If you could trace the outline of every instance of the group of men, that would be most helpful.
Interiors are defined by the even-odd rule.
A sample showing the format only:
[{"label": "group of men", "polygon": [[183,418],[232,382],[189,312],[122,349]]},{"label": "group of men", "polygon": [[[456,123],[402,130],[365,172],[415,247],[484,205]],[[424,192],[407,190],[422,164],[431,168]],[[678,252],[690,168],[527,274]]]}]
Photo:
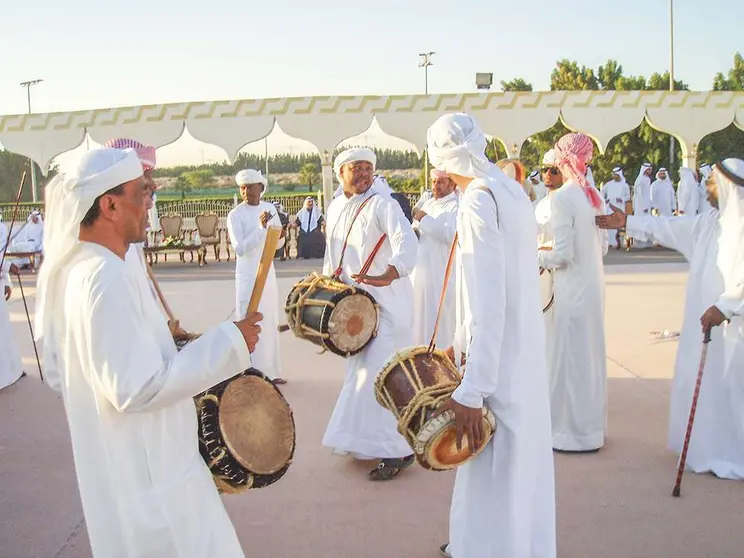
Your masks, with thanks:
[{"label": "group of men", "polygon": [[[677,217],[627,216],[617,208],[608,211],[587,170],[593,154],[592,140],[581,134],[564,135],[542,161],[545,196],[535,207],[523,187],[486,159],[486,139],[473,118],[462,113],[442,115],[427,131],[427,149],[433,168],[431,197],[413,209],[411,224],[386,185],[376,179],[374,152],[363,148],[345,150],[333,162],[341,190],[327,209],[323,274],[340,271],[340,281],[362,285],[380,305],[379,333],[361,353],[346,360],[347,375],[322,442],[337,453],[378,462],[368,474],[373,481],[391,480],[413,463],[412,450],[397,430],[394,416],[375,402],[373,380],[396,350],[430,341],[451,245],[455,242],[456,254],[436,342],[465,374],[442,410],[451,410],[468,443],[478,440],[483,405],[492,410],[500,427],[479,456],[458,468],[450,513],[449,541],[440,547],[441,554],[457,558],[555,558],[556,548],[553,451],[597,451],[604,443],[606,424],[603,255],[608,247],[606,230],[626,228],[636,236],[678,249],[691,261],[688,303],[673,387],[670,445],[679,452],[682,417],[689,409],[700,330],[715,327],[698,412],[699,426],[687,460],[693,470],[744,479],[743,389],[737,371],[744,357],[744,247],[744,161],[727,160],[717,164],[707,183],[714,211]],[[199,449],[193,396],[253,365],[281,383],[278,343],[278,295],[272,268],[258,313],[245,316],[268,226],[281,226],[275,207],[261,200],[268,184],[259,171],[246,169],[236,177],[244,201],[227,216],[230,241],[237,252],[235,321],[217,325],[178,353],[174,341],[179,325],[168,322],[160,309],[154,282],[136,245],[143,242],[154,189],[148,177],[147,147],[93,149],[46,187],[47,228],[46,261],[38,278],[36,336],[42,344],[48,385],[62,393],[71,434],[80,492],[94,556],[244,556]],[[552,273],[556,303],[542,315],[538,274],[541,268]]]}]

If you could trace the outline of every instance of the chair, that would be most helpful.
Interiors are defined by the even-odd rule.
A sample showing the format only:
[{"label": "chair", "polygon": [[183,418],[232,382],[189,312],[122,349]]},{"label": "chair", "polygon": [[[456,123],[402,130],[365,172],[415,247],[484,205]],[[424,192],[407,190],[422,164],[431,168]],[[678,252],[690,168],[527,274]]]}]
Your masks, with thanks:
[{"label": "chair", "polygon": [[[161,233],[164,241],[167,237],[172,237],[184,241],[183,220],[181,215],[168,213],[168,214],[160,217]],[[185,261],[183,250],[178,253],[182,262]],[[167,253],[163,253],[164,259],[167,262]],[[156,255],[156,262],[157,260],[157,253]]]},{"label": "chair", "polygon": [[215,212],[203,212],[195,216],[195,221],[201,244],[205,246],[212,246],[214,251],[216,261],[221,261],[220,257],[221,241],[218,231],[219,217]]}]

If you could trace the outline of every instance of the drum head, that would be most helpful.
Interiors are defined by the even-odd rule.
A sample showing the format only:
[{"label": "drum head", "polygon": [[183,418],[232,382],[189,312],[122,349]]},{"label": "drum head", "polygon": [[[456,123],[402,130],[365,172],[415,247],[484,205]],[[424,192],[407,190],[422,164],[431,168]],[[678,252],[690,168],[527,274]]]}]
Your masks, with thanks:
[{"label": "drum head", "polygon": [[448,411],[429,421],[425,424],[418,436],[414,449],[418,460],[426,468],[439,471],[450,470],[467,462],[478,455],[492,438],[496,428],[495,417],[491,411],[485,408],[481,426],[482,430],[485,434],[484,440],[472,455],[469,450],[469,442],[467,438],[463,439],[462,449],[458,450],[454,416],[453,411]]},{"label": "drum head", "polygon": [[286,401],[270,381],[256,375],[247,375],[233,379],[223,392],[219,408],[220,413],[219,417],[220,429],[226,445],[235,459],[244,467],[254,474],[269,475],[278,472],[288,464],[292,456],[294,448],[294,426],[291,410]]},{"label": "drum head", "polygon": [[342,352],[352,353],[365,346],[375,334],[377,327],[377,309],[371,297],[356,293],[341,298],[336,304],[331,313],[328,324],[328,333],[334,346]]}]

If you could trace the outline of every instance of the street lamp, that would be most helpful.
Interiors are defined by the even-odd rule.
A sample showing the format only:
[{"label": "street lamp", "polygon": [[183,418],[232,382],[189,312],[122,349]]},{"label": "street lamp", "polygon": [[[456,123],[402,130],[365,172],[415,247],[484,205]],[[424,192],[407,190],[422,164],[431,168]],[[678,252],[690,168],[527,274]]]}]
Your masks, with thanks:
[{"label": "street lamp", "polygon": [[[29,157],[30,168],[31,166],[32,190],[32,198],[33,202],[38,202],[37,180],[36,182],[35,164],[33,160]],[[41,79],[37,79],[19,83],[22,87],[26,87],[27,91],[28,114],[31,114],[31,98],[30,91],[31,87],[40,83],[44,80]]]},{"label": "street lamp", "polygon": [[[670,16],[670,56],[669,79],[669,91],[675,91],[674,72],[674,5],[673,7],[674,0],[669,0]],[[669,171],[672,172],[672,168],[674,164],[674,139],[673,135],[670,139],[670,167]]]},{"label": "street lamp", "polygon": [[[431,51],[424,53],[419,53],[419,57],[420,57],[418,66],[424,68],[425,72],[425,94],[428,95],[428,67],[433,65],[432,58],[435,52]],[[428,157],[428,151],[425,149],[424,158],[425,189],[428,190],[429,186]]]}]

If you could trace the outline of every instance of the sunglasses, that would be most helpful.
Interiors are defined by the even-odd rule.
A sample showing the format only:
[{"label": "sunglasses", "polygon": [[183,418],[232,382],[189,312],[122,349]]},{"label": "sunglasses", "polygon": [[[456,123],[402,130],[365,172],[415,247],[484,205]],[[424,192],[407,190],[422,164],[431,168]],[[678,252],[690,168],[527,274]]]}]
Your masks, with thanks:
[{"label": "sunglasses", "polygon": [[559,174],[559,170],[555,167],[545,167],[541,168],[541,174],[545,174],[549,172],[551,175],[556,176]]}]

